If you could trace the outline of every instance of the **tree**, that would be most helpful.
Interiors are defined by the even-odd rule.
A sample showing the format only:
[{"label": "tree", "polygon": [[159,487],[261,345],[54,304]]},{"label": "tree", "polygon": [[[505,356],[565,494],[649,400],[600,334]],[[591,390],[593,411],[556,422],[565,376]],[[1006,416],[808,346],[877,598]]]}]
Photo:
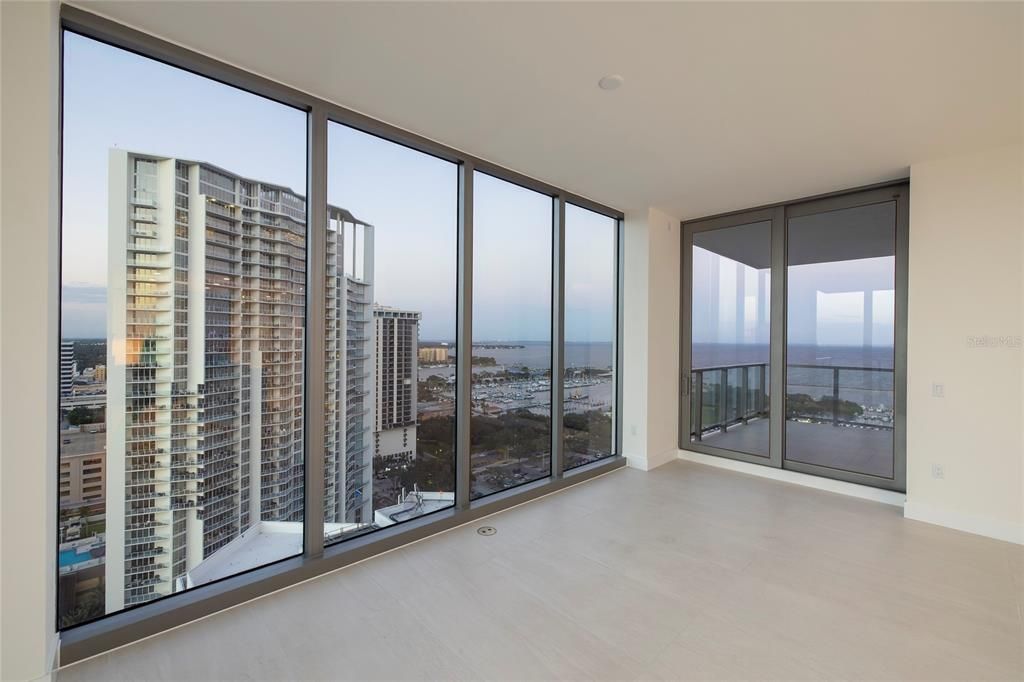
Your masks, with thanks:
[{"label": "tree", "polygon": [[445,378],[437,375],[430,375],[424,380],[417,382],[417,388],[418,400],[428,402],[436,400],[436,394],[444,390],[447,386],[447,382]]},{"label": "tree", "polygon": [[74,345],[74,358],[79,369],[83,369],[87,367],[94,367],[99,364],[106,364],[106,342],[102,339],[76,339]]},{"label": "tree", "polygon": [[61,627],[66,627],[97,618],[104,615],[104,592],[97,587],[82,592],[78,594],[73,608],[61,616]]},{"label": "tree", "polygon": [[[800,393],[796,394],[788,394],[786,402],[787,418],[831,419],[833,415],[833,399],[827,396],[816,400],[807,394]],[[851,420],[863,414],[863,407],[855,402],[840,399],[835,406],[836,417],[841,420]]]},{"label": "tree", "polygon": [[105,412],[104,408],[90,408],[78,406],[68,412],[67,419],[72,426],[78,426],[84,424],[103,423],[105,420]]}]

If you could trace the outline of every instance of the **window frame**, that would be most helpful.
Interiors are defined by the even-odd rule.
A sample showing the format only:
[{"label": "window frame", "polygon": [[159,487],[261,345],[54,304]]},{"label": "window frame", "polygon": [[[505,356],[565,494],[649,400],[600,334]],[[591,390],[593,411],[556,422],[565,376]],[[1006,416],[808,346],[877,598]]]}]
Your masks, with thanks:
[{"label": "window frame", "polygon": [[[909,213],[910,179],[895,180],[710,216],[681,222],[680,259],[680,310],[678,448],[685,450],[897,492],[906,491],[906,401]],[[894,469],[890,478],[799,462],[785,457],[788,298],[788,223],[791,218],[885,202],[895,202],[895,252],[894,352],[893,382],[894,404],[893,445]],[[771,221],[771,253],[769,410],[770,442],[769,457],[763,457],[690,441],[692,384],[692,249],[694,233],[761,221]]]},{"label": "window frame", "polygon": [[[328,112],[324,126],[324,163],[322,176],[323,182],[324,199],[326,203],[329,171],[329,129],[332,124],[343,126],[386,142],[392,143],[455,165],[457,174],[456,185],[456,197],[461,197],[462,189],[462,165],[441,156],[372,131],[344,121],[333,112]],[[323,527],[319,531],[325,536],[321,540],[322,548],[329,548],[361,538],[376,537],[386,528],[359,532],[350,536],[327,540]],[[307,283],[307,291],[313,291],[314,281],[323,282],[326,275],[326,231],[322,231],[320,247],[316,252],[324,256],[317,259],[317,267],[324,268],[319,280],[310,279]],[[456,249],[456,273],[457,281],[461,280],[461,265],[459,264],[462,229],[461,199],[458,199],[456,217],[457,244]],[[409,524],[411,521],[445,513],[458,506],[458,495],[451,506],[429,512],[397,523],[395,527]],[[319,438],[317,452],[325,451],[324,438],[324,415],[320,411],[318,428]],[[315,317],[320,326],[316,330],[322,342],[326,340],[325,311]],[[461,293],[456,286],[456,327],[459,321],[459,304]],[[313,338],[315,332],[311,326],[313,319],[307,319],[308,338]],[[453,468],[453,478],[458,488],[458,470],[456,461]],[[458,449],[458,425],[457,423],[453,443]],[[321,304],[325,304],[325,298],[318,293],[317,297]],[[322,509],[323,486],[319,490],[321,496],[319,509]],[[461,395],[456,395],[456,410],[460,403]],[[324,223],[326,226],[328,217],[325,207]],[[326,348],[322,345],[320,351],[322,356]],[[323,470],[317,480],[323,481]],[[319,521],[322,525],[324,520],[320,514]],[[322,284],[314,285],[322,290]],[[458,369],[455,376],[458,382]],[[305,485],[309,486],[308,476]],[[321,357],[321,361],[325,363],[325,358]],[[324,466],[322,460],[318,466]],[[311,265],[307,261],[307,269]],[[457,342],[456,349],[460,347]]]},{"label": "window frame", "polygon": [[[307,112],[307,226],[327,224],[327,128],[331,120],[458,165],[457,305],[456,310],[456,498],[454,507],[326,546],[323,534],[324,461],[309,454],[322,452],[324,443],[323,384],[309,378],[324,376],[325,294],[321,285],[326,269],[326,230],[308,229],[305,372],[305,509],[303,554],[276,562],[61,630],[54,611],[54,628],[59,637],[59,664],[66,665],[144,638],[477,519],[622,467],[622,415],[624,214],[618,210],[254,74],[75,7],[60,6],[59,46],[66,30]],[[615,333],[613,344],[613,455],[604,459],[565,471],[561,439],[564,410],[552,383],[552,471],[549,477],[471,501],[469,436],[473,250],[473,171],[479,171],[552,197],[552,374],[564,365],[564,215],[567,202],[616,220]],[[63,139],[63,51],[61,46],[58,103],[60,149]],[[62,149],[57,176],[62,178]],[[56,525],[51,530],[56,553]],[[59,378],[53,388],[59,398]],[[58,577],[56,572],[52,584],[56,592]],[[59,180],[59,202],[64,187]]]},{"label": "window frame", "polygon": [[[495,496],[522,488],[543,480],[560,478],[565,473],[563,449],[560,445],[564,426],[555,420],[556,405],[564,405],[562,387],[556,390],[554,378],[564,369],[564,307],[564,282],[564,232],[565,198],[559,195],[543,192],[523,183],[506,179],[492,172],[475,168],[474,177],[478,173],[548,197],[551,202],[551,273],[550,285],[551,301],[550,305],[551,337],[550,369],[552,378],[550,395],[552,424],[549,439],[549,476],[516,484],[506,488],[476,497],[472,497],[472,487],[471,404],[471,398],[460,402],[461,397],[457,395],[456,408],[461,416],[461,402],[466,403],[464,420],[467,426],[468,475],[470,504],[476,504]],[[467,301],[469,333],[468,349],[465,354],[457,350],[457,364],[462,355],[469,357],[466,366],[458,365],[456,373],[464,372],[468,382],[468,388],[463,396],[471,396],[472,386],[472,334],[471,327],[473,310],[472,301]],[[460,274],[472,279],[474,273],[470,270]],[[467,204],[469,210],[473,210],[476,201]]]},{"label": "window frame", "polygon": [[[614,275],[612,298],[615,307],[612,318],[612,424],[610,452],[595,460],[584,464],[568,466],[565,454],[565,416],[564,407],[560,411],[556,432],[552,436],[560,445],[552,450],[552,457],[558,456],[558,463],[552,463],[552,469],[558,469],[562,474],[622,456],[620,432],[622,382],[620,378],[620,370],[623,365],[622,359],[623,307],[621,303],[624,290],[623,279],[623,220],[616,220],[612,256]],[[557,333],[561,334],[556,347],[553,337],[553,352],[552,377],[555,376],[555,361],[562,378],[559,382],[552,381],[552,392],[558,383],[557,395],[552,393],[552,402],[564,406],[565,385],[564,375],[565,365],[564,351],[565,297],[564,293],[566,249],[565,243],[566,207],[570,204],[581,210],[590,210],[571,201],[563,201],[555,207],[557,224],[561,226],[555,233],[555,274],[558,278],[552,280],[553,291],[558,299],[557,291],[563,294],[557,302]]]}]

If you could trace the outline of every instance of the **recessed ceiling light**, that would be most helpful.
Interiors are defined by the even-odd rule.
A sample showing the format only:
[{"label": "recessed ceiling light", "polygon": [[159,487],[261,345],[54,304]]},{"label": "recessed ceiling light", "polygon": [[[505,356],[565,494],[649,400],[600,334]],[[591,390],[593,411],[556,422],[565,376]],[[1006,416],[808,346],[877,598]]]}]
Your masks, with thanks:
[{"label": "recessed ceiling light", "polygon": [[609,91],[618,89],[620,87],[624,84],[624,79],[621,75],[615,74],[607,75],[601,78],[598,84],[601,89]]}]

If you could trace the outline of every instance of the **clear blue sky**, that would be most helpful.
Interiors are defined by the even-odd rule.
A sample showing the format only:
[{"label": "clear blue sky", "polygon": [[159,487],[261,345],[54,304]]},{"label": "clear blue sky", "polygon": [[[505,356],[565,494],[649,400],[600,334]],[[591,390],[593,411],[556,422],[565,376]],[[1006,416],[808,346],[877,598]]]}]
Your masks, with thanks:
[{"label": "clear blue sky", "polygon": [[[303,112],[71,33],[65,33],[63,251],[63,335],[70,337],[105,337],[107,258],[107,160],[110,147],[207,162],[247,177],[283,185],[305,195],[306,120]],[[375,226],[375,301],[384,305],[421,311],[421,339],[450,340],[455,337],[456,173],[455,165],[334,123],[329,130],[328,200]],[[476,192],[474,338],[478,340],[547,340],[550,334],[550,198],[506,183],[478,176]],[[610,341],[613,335],[614,221],[572,206],[567,213],[567,341]]]}]

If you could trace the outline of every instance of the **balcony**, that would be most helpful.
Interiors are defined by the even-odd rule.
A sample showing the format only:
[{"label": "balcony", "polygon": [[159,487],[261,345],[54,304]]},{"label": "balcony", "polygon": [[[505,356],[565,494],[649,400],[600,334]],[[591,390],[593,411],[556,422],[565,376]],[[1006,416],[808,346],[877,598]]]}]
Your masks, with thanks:
[{"label": "balcony", "polygon": [[152,563],[134,567],[126,566],[125,569],[125,573],[126,577],[132,575],[147,573],[153,573],[159,571],[163,571],[169,568],[168,564],[160,563]]},{"label": "balcony", "polygon": [[157,548],[138,550],[130,550],[125,552],[125,560],[127,561],[153,557],[162,555],[166,552],[163,548],[157,547]]},{"label": "balcony", "polygon": [[[891,477],[893,464],[893,370],[889,368],[789,364],[788,369],[788,391],[785,438],[785,456],[787,460],[863,473],[883,477]],[[701,424],[690,432],[691,441],[723,449],[769,457],[769,396],[767,392],[769,366],[766,362],[699,368],[691,373],[693,392],[691,424]]]}]

